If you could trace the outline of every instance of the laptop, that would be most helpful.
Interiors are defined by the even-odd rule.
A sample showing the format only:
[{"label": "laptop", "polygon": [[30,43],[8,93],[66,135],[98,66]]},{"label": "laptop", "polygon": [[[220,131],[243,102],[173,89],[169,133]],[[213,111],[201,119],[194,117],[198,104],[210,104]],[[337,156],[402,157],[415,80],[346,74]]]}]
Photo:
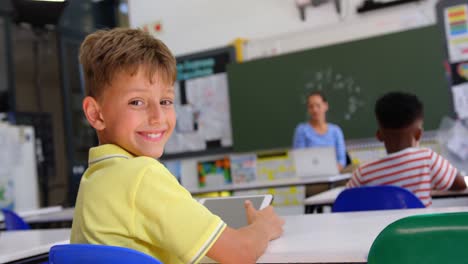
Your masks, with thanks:
[{"label": "laptop", "polygon": [[337,165],[336,152],[334,147],[315,147],[311,148],[294,149],[289,152],[293,160],[296,172],[296,177],[309,177],[332,176],[339,175],[339,171]]}]

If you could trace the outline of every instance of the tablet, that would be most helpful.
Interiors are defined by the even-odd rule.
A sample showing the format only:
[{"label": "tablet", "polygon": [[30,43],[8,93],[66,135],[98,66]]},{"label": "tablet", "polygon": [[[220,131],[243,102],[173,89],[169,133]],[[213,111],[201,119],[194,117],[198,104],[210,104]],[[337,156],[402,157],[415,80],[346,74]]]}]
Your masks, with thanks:
[{"label": "tablet", "polygon": [[199,202],[207,208],[214,214],[218,215],[229,227],[234,228],[238,228],[243,227],[248,225],[244,204],[244,200],[250,200],[255,208],[258,210],[262,209],[270,205],[273,199],[273,196],[269,194],[259,195],[237,196],[227,197],[205,198],[199,200]]}]

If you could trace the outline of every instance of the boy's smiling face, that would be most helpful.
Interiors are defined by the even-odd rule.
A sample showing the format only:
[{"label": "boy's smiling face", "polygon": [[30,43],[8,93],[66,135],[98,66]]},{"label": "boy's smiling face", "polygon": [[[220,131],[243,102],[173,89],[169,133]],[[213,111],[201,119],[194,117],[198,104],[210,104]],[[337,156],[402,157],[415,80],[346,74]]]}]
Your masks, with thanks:
[{"label": "boy's smiling face", "polygon": [[140,67],[133,76],[123,71],[115,75],[111,85],[107,86],[97,100],[87,96],[82,104],[90,124],[96,129],[101,144],[116,144],[137,156],[147,156],[155,158],[159,158],[163,153],[165,145],[172,133],[176,123],[176,116],[174,106],[174,89],[172,84],[163,82],[159,75],[155,74],[153,80],[149,80],[144,67]]}]

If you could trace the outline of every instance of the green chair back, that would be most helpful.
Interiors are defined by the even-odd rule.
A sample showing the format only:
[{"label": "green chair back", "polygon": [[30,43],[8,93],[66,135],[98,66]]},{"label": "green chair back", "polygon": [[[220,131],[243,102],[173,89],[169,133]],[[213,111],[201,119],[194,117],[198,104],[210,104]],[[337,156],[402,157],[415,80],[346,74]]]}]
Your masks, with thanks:
[{"label": "green chair back", "polygon": [[463,212],[459,213],[454,213],[432,214],[412,216],[400,219],[389,225],[377,236],[371,247],[368,258],[368,264],[383,264],[396,263],[400,264],[413,263],[436,264],[443,263],[468,263],[468,212]]}]

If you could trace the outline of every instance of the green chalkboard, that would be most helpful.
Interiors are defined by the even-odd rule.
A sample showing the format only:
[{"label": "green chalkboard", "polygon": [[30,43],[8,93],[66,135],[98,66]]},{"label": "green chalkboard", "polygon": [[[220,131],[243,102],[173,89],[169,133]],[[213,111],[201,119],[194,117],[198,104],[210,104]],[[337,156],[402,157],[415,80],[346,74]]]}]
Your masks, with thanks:
[{"label": "green chalkboard", "polygon": [[308,119],[305,103],[307,94],[315,90],[322,90],[328,98],[330,107],[328,114],[328,121],[339,125],[343,130],[346,139],[368,138],[375,136],[376,126],[373,110],[376,99],[386,92],[398,90],[416,93],[425,104],[425,130],[437,129],[442,117],[451,113],[451,100],[444,69],[444,52],[443,41],[436,25],[422,28],[375,37],[258,60],[228,66],[230,97],[234,147],[235,151],[248,151],[264,149],[291,147],[294,130],[297,124]]}]

